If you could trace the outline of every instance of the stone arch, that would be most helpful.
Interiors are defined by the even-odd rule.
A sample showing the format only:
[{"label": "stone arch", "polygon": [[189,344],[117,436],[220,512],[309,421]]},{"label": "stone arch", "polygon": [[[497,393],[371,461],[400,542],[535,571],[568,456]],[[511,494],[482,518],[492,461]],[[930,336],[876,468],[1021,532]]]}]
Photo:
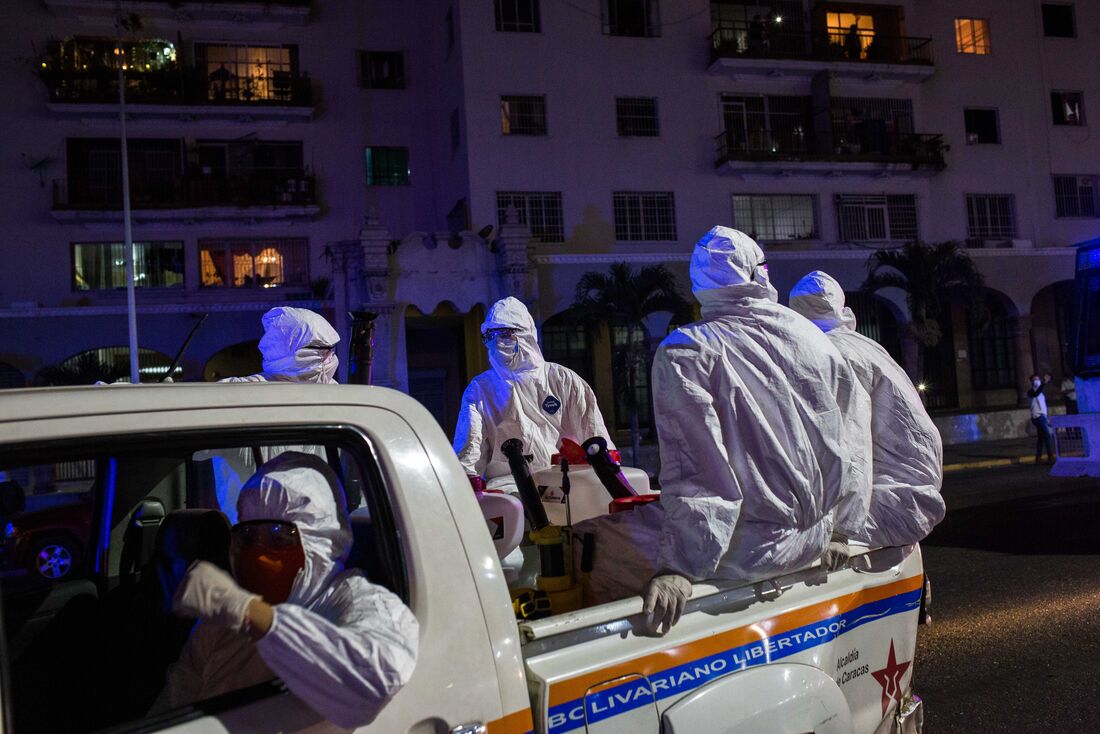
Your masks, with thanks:
[{"label": "stone arch", "polygon": [[258,348],[258,340],[249,340],[234,344],[224,348],[217,352],[206,361],[203,371],[205,381],[214,382],[228,377],[253,375],[262,371],[262,356]]},{"label": "stone arch", "polygon": [[1040,374],[1049,373],[1057,377],[1070,374],[1073,369],[1072,338],[1074,284],[1072,280],[1062,280],[1050,284],[1039,290],[1032,299],[1030,307],[1031,323],[1031,341],[1035,370]]},{"label": "stone arch", "polygon": [[971,388],[976,391],[1015,390],[1017,386],[1018,333],[1017,322],[1020,314],[1014,301],[1007,295],[995,289],[987,288],[984,297],[984,308],[967,308],[967,350],[970,369]]},{"label": "stone arch", "polygon": [[27,383],[26,377],[22,371],[16,367],[6,362],[0,362],[0,389],[15,388],[25,387]]}]

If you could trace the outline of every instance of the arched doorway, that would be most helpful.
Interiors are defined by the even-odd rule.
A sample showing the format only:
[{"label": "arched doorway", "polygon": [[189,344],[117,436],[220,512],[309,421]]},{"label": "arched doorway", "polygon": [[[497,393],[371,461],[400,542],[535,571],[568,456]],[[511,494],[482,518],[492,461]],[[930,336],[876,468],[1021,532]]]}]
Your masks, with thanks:
[{"label": "arched doorway", "polygon": [[[984,308],[969,308],[967,312],[968,320],[968,345],[971,387],[974,391],[1016,390],[1016,317],[1013,307],[1005,295],[988,289],[984,302]],[[1012,402],[1015,398],[1014,394],[1007,402]]]},{"label": "arched doorway", "polygon": [[851,308],[857,318],[857,331],[880,344],[898,363],[902,361],[900,330],[893,310],[885,300],[877,295],[857,291],[845,294],[846,305]]},{"label": "arched doorway", "polygon": [[571,369],[592,386],[594,373],[593,356],[593,344],[594,336],[583,322],[566,311],[555,315],[545,321],[542,327],[542,352],[547,361],[558,363]]},{"label": "arched doorway", "polygon": [[1067,280],[1050,284],[1039,291],[1032,300],[1030,310],[1032,321],[1031,335],[1035,370],[1040,374],[1049,373],[1059,378],[1071,374],[1073,366],[1072,345],[1073,306],[1074,286],[1073,281]]},{"label": "arched doorway", "polygon": [[215,382],[228,377],[235,377],[251,375],[262,371],[262,356],[258,348],[258,340],[251,340],[232,345],[217,352],[207,361],[204,367],[204,380],[208,382]]},{"label": "arched doorway", "polygon": [[[87,350],[73,355],[52,366],[39,371],[35,378],[35,384],[40,386],[93,384],[98,381],[111,383],[120,380],[130,380],[130,352],[127,346],[115,346]],[[138,347],[139,376],[142,382],[158,382],[164,377],[171,365],[172,358],[158,351]],[[182,368],[178,365],[171,376],[177,380],[182,375]]]},{"label": "arched doorway", "polygon": [[436,419],[448,436],[453,436],[457,421],[461,395],[471,375],[467,374],[467,353],[473,349],[467,346],[467,321],[477,316],[463,315],[450,302],[442,302],[429,314],[425,314],[416,307],[411,305],[406,309],[405,336],[409,394],[423,404]]},{"label": "arched doorway", "polygon": [[5,362],[0,362],[0,389],[20,388],[25,387],[27,383],[25,375],[17,368]]}]

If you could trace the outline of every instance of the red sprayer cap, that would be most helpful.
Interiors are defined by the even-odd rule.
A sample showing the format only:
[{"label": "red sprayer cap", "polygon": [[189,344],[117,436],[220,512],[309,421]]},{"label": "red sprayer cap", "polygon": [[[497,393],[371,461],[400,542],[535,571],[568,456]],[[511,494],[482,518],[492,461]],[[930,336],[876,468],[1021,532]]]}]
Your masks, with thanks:
[{"label": "red sprayer cap", "polygon": [[472,489],[476,492],[486,492],[486,482],[481,476],[467,475]]},{"label": "red sprayer cap", "polygon": [[609,504],[609,513],[614,514],[632,510],[637,506],[660,501],[660,493],[655,493],[618,498],[613,500]]}]

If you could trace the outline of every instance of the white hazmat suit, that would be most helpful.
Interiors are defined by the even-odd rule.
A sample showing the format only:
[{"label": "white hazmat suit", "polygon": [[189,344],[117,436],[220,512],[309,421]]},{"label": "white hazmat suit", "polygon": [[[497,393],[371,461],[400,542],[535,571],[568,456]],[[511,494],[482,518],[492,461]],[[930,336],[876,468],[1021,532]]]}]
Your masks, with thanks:
[{"label": "white hazmat suit", "polygon": [[255,642],[226,623],[227,618],[237,618],[242,601],[255,597],[214,566],[195,564],[180,589],[175,606],[202,618],[177,661],[168,671],[167,685],[154,711],[179,706],[280,677],[291,692],[333,723],[348,728],[369,724],[389,699],[412,677],[417,654],[418,622],[398,596],[368,581],[358,569],[345,570],[343,564],[351,548],[352,536],[339,481],[322,458],[289,451],[263,465],[241,491],[238,507],[241,520],[276,519],[296,523],[303,546],[306,564],[295,580],[288,601],[274,606],[274,622],[265,635]]},{"label": "white hazmat suit", "polygon": [[777,293],[769,281],[762,250],[750,237],[734,229],[715,226],[695,246],[689,270],[694,293],[702,305],[702,320],[674,331],[659,346],[653,365],[655,418],[660,444],[663,521],[658,562],[662,572],[650,582],[644,595],[651,628],[663,620],[666,628],[674,623],[691,588],[684,581],[717,578],[751,581],[793,571],[818,559],[827,549],[833,527],[832,511],[845,502],[850,524],[865,514],[869,482],[859,458],[852,455],[846,424],[862,392],[840,354],[820,331],[789,309],[776,303]]},{"label": "white hazmat suit", "polygon": [[856,331],[856,316],[845,304],[844,291],[836,280],[824,272],[814,271],[802,278],[790,293],[790,306],[825,332],[852,368],[855,376],[870,396],[869,414],[861,417],[859,425],[872,443],[872,490],[867,520],[864,528],[852,536],[875,546],[901,546],[917,542],[925,537],[945,515],[945,504],[940,493],[942,478],[942,440],[909,377],[881,345]]},{"label": "white hazmat suit", "polygon": [[266,312],[262,318],[264,333],[258,345],[263,358],[263,372],[249,376],[225,378],[222,382],[266,382],[270,381],[297,382],[336,383],[335,376],[339,363],[334,346],[341,340],[338,333],[322,316],[310,310],[291,307],[277,307]]},{"label": "white hazmat suit", "polygon": [[477,376],[463,393],[453,448],[468,475],[484,475],[490,488],[515,489],[507,460],[500,450],[502,443],[511,438],[521,438],[525,454],[530,455],[532,471],[547,468],[563,437],[579,443],[598,435],[608,440],[609,447],[613,448],[594,394],[590,386],[575,372],[561,365],[545,361],[538,345],[534,320],[524,304],[516,298],[508,297],[493,304],[481,328],[483,334],[490,330],[505,329],[515,330],[514,347],[502,348],[500,342],[492,341],[487,345],[491,369]]}]

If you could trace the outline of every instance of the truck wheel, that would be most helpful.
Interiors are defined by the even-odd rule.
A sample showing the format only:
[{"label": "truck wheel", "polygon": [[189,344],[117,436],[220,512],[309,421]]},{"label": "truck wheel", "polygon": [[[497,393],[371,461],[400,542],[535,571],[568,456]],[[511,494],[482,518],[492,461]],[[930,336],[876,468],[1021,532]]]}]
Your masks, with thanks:
[{"label": "truck wheel", "polygon": [[81,557],[80,549],[77,543],[70,537],[55,535],[45,537],[35,541],[32,546],[29,558],[29,569],[33,576],[54,582],[63,580],[71,576],[79,565]]}]

